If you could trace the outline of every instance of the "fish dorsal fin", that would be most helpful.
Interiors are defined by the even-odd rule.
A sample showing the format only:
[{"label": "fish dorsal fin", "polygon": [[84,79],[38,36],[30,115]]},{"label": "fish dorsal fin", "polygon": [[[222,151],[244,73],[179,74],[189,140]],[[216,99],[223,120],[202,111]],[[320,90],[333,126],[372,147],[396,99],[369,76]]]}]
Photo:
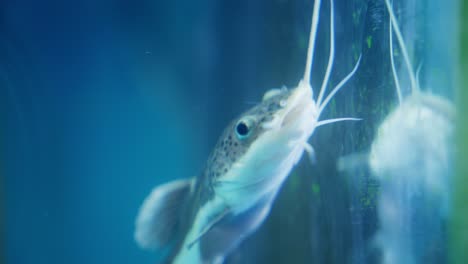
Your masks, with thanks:
[{"label": "fish dorsal fin", "polygon": [[265,101],[281,93],[281,90],[279,89],[271,89],[267,91],[264,95],[262,99],[262,101]]},{"label": "fish dorsal fin", "polygon": [[167,245],[171,242],[177,232],[179,224],[180,216],[191,190],[192,179],[185,180],[177,180],[155,187],[143,203],[137,216],[134,237],[140,247],[147,249],[154,249],[161,248]]}]

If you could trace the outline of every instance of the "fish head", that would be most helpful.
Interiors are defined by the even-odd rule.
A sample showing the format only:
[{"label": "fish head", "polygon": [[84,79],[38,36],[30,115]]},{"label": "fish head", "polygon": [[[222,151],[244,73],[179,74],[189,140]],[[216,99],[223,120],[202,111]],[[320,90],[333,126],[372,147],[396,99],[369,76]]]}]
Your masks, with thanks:
[{"label": "fish head", "polygon": [[208,162],[207,171],[215,193],[225,199],[226,203],[240,211],[244,210],[255,204],[254,202],[273,192],[277,191],[281,184],[302,155],[305,144],[315,129],[319,112],[316,104],[312,97],[312,90],[309,84],[301,81],[296,88],[289,90],[285,88],[271,90],[265,93],[262,102],[252,108],[233,121],[225,130]]}]

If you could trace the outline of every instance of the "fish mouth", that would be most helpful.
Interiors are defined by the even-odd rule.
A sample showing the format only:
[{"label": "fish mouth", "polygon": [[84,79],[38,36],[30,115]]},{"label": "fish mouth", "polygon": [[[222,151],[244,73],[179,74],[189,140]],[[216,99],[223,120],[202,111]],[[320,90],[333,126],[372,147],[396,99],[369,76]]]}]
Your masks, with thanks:
[{"label": "fish mouth", "polygon": [[312,98],[312,88],[307,84],[301,82],[298,87],[293,90],[291,95],[288,99],[286,108],[283,117],[281,124],[281,127],[284,127],[292,125],[300,125],[300,122],[304,119],[308,120],[309,123],[313,120],[316,120],[317,111],[315,105],[315,103]]},{"label": "fish mouth", "polygon": [[[297,128],[296,130],[307,125],[309,127],[314,125],[318,118],[318,109],[312,97],[312,89],[310,85],[301,81],[297,87],[290,91],[290,93],[287,99],[285,99],[283,108],[275,114],[272,120],[262,124],[263,129],[276,131],[279,130],[285,130]],[[279,103],[283,105],[283,102]]]}]

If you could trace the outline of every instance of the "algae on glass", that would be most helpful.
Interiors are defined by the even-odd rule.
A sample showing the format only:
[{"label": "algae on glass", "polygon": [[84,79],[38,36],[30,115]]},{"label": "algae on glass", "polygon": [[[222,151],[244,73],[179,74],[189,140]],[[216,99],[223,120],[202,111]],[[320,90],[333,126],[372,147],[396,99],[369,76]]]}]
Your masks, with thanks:
[{"label": "algae on glass", "polygon": [[451,225],[451,239],[450,243],[451,255],[451,263],[460,263],[468,259],[468,253],[466,249],[468,248],[468,187],[468,165],[467,161],[468,153],[468,119],[464,116],[468,111],[468,79],[466,75],[468,72],[468,1],[461,1],[460,22],[459,21],[460,33],[460,49],[459,72],[459,78],[457,94],[457,104],[459,116],[457,126],[457,137],[456,174],[454,182],[454,198],[453,211]]}]

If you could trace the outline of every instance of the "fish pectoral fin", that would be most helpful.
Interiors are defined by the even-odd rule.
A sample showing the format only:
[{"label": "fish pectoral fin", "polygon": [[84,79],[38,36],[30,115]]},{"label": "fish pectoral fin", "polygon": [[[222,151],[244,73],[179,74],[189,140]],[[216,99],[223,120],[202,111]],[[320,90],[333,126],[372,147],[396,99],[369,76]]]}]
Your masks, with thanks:
[{"label": "fish pectoral fin", "polygon": [[239,246],[241,242],[252,234],[264,221],[270,211],[272,202],[275,196],[274,194],[268,194],[249,208],[243,211],[237,213],[231,208],[229,212],[224,214],[209,230],[199,239],[198,243],[201,254],[205,260],[209,261],[206,263],[217,263],[213,260],[223,259]]},{"label": "fish pectoral fin", "polygon": [[143,203],[140,209],[136,220],[134,237],[140,247],[148,249],[154,249],[166,246],[174,237],[177,231],[180,217],[188,196],[190,196],[192,179],[177,180],[155,187]]},{"label": "fish pectoral fin", "polygon": [[230,209],[227,207],[226,206],[223,210],[210,221],[206,223],[204,227],[203,227],[198,235],[191,241],[187,244],[188,249],[189,249],[196,243],[206,234],[219,222],[227,215],[230,213]]},{"label": "fish pectoral fin", "polygon": [[315,150],[311,144],[307,142],[305,142],[304,145],[304,149],[306,152],[308,156],[310,163],[314,165],[317,161],[316,154]]}]

